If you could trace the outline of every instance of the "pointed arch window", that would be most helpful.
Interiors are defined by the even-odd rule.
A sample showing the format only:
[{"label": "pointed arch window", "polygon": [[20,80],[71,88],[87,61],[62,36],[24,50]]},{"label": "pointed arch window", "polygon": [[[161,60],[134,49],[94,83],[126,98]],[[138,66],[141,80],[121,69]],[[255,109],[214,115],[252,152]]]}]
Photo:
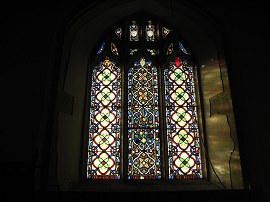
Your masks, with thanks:
[{"label": "pointed arch window", "polygon": [[196,78],[196,67],[192,62],[190,50],[185,46],[184,39],[169,25],[164,23],[160,20],[153,17],[140,19],[135,18],[128,20],[120,26],[115,27],[114,31],[102,41],[94,55],[93,62],[89,69],[89,120],[88,124],[89,130],[88,136],[87,179],[101,179],[158,180],[192,178],[203,178],[204,168],[202,162],[201,132],[203,127],[198,123],[201,118],[198,114],[199,108],[197,103],[199,99],[198,88],[195,83]]}]

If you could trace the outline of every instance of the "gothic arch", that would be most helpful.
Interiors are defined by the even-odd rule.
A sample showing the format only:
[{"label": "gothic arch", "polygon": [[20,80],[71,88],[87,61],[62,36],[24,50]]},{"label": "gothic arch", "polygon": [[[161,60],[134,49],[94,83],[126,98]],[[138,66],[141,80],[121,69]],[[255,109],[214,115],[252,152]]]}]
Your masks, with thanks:
[{"label": "gothic arch", "polygon": [[122,3],[107,1],[102,1],[88,5],[75,14],[73,14],[65,21],[63,34],[59,37],[63,37],[63,43],[61,51],[61,57],[54,59],[58,62],[59,74],[57,90],[57,102],[55,110],[51,148],[50,161],[49,180],[53,178],[57,178],[57,182],[50,181],[49,183],[58,184],[61,190],[72,190],[80,185],[82,180],[81,175],[82,165],[81,161],[82,148],[82,129],[85,106],[85,99],[87,79],[87,68],[89,64],[89,56],[94,53],[95,48],[100,39],[104,31],[111,27],[120,20],[133,13],[144,11],[160,17],[170,23],[179,30],[190,46],[197,60],[197,64],[200,72],[200,77],[199,84],[201,89],[203,100],[203,107],[205,118],[205,134],[209,156],[215,170],[209,167],[208,180],[215,186],[180,186],[176,189],[182,190],[209,189],[222,189],[222,183],[227,189],[236,188],[243,188],[242,175],[239,152],[237,144],[237,138],[230,95],[230,91],[227,73],[227,68],[222,48],[223,44],[221,31],[211,18],[210,18],[202,12],[198,12],[195,6],[186,3],[174,2],[173,10],[164,2],[151,0],[149,1],[142,1],[138,0],[120,4]]}]

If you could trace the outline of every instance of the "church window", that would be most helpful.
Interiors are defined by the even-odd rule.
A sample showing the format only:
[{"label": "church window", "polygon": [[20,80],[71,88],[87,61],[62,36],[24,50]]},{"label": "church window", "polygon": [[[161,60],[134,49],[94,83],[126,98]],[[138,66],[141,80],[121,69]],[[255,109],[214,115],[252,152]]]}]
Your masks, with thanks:
[{"label": "church window", "polygon": [[158,180],[192,178],[203,178],[203,171],[202,160],[200,134],[201,126],[198,121],[202,118],[197,114],[200,109],[197,103],[198,95],[198,88],[195,83],[196,68],[190,57],[191,53],[187,47],[183,45],[183,39],[178,33],[165,23],[157,19],[130,19],[121,26],[115,28],[111,37],[107,37],[97,51],[97,55],[95,65],[90,66],[89,71],[90,107],[89,111],[90,115],[88,141],[87,175],[87,179],[112,179],[116,180],[122,178],[130,180]]}]

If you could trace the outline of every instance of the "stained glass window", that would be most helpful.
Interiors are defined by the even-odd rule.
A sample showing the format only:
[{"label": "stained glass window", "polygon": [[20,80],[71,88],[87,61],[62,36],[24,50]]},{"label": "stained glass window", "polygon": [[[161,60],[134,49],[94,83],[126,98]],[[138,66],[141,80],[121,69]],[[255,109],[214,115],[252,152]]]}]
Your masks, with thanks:
[{"label": "stained glass window", "polygon": [[173,43],[171,43],[168,48],[167,51],[166,55],[170,55],[173,51]]},{"label": "stained glass window", "polygon": [[155,27],[156,26],[152,25],[152,21],[148,21],[149,24],[146,26],[146,40],[149,41],[155,41]]},{"label": "stained glass window", "polygon": [[136,21],[132,21],[132,25],[130,25],[129,32],[130,36],[129,37],[130,41],[139,41],[139,27],[136,23]]},{"label": "stained glass window", "polygon": [[121,76],[120,68],[112,61],[108,58],[107,58],[93,69],[91,90],[89,134],[88,155],[87,178],[92,179],[120,179],[120,140],[121,100],[121,85],[120,74]]},{"label": "stained glass window", "polygon": [[[93,68],[91,77],[89,137],[88,144],[87,179],[118,179],[122,176],[130,181],[134,180],[149,179],[162,180],[165,176],[165,179],[202,178],[201,156],[199,126],[198,121],[200,117],[196,114],[199,109],[196,103],[196,96],[193,67],[187,62],[190,57],[190,50],[182,44],[176,36],[175,31],[157,23],[153,24],[151,20],[143,21],[136,18],[136,22],[129,19],[123,25],[115,27],[112,32],[112,37],[107,37],[101,45],[98,51],[98,58],[106,58]],[[184,53],[186,58],[180,58]],[[121,65],[123,73],[119,70]],[[127,119],[121,118],[127,115]],[[127,77],[120,77],[127,74]],[[172,61],[167,63],[164,61]]]},{"label": "stained glass window", "polygon": [[182,52],[187,55],[191,54],[190,53],[184,46],[180,41],[179,43],[179,47]]},{"label": "stained glass window", "polygon": [[140,61],[135,62],[133,67],[129,69],[128,74],[128,179],[160,179],[161,177],[160,145],[158,99],[158,87],[157,68],[150,62],[141,57]]},{"label": "stained glass window", "polygon": [[114,55],[119,55],[118,50],[115,44],[113,43],[111,43],[111,50]]},{"label": "stained glass window", "polygon": [[130,49],[130,55],[134,55],[139,49]]},{"label": "stained glass window", "polygon": [[103,51],[105,47],[105,42],[103,42],[100,47],[97,53],[97,54],[101,54]]},{"label": "stained glass window", "polygon": [[120,27],[115,30],[115,34],[117,35],[120,40],[121,40],[122,32],[122,28]]},{"label": "stained glass window", "polygon": [[147,50],[150,54],[154,56],[158,54],[159,54],[159,50],[151,49],[147,49]]},{"label": "stained glass window", "polygon": [[165,27],[162,27],[162,35],[164,39],[171,31],[171,30]]},{"label": "stained glass window", "polygon": [[175,57],[175,61],[170,62],[169,68],[164,70],[165,80],[166,111],[167,132],[167,136],[169,171],[169,179],[182,178],[202,178],[201,159],[200,153],[199,134],[198,127],[197,108],[195,96],[194,76],[192,67],[188,65],[186,61]]}]

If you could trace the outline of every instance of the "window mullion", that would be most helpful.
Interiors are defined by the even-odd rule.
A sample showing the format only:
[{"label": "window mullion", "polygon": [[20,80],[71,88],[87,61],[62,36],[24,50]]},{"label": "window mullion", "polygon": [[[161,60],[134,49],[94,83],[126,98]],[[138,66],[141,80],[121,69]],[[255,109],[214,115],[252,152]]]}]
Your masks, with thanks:
[{"label": "window mullion", "polygon": [[122,104],[123,108],[122,115],[123,119],[122,124],[123,124],[122,133],[123,144],[122,149],[123,147],[122,154],[122,169],[123,181],[127,180],[128,164],[128,113],[126,113],[128,110],[128,71],[127,64],[125,64],[123,68],[122,87],[122,93],[123,91],[122,99],[123,97]]},{"label": "window mullion", "polygon": [[160,132],[161,150],[162,168],[162,176],[164,180],[167,180],[168,178],[168,157],[167,146],[166,127],[166,109],[165,97],[164,78],[164,76],[161,65],[160,67],[159,65],[158,71],[159,93],[159,106],[160,118],[159,116],[160,122]]}]

